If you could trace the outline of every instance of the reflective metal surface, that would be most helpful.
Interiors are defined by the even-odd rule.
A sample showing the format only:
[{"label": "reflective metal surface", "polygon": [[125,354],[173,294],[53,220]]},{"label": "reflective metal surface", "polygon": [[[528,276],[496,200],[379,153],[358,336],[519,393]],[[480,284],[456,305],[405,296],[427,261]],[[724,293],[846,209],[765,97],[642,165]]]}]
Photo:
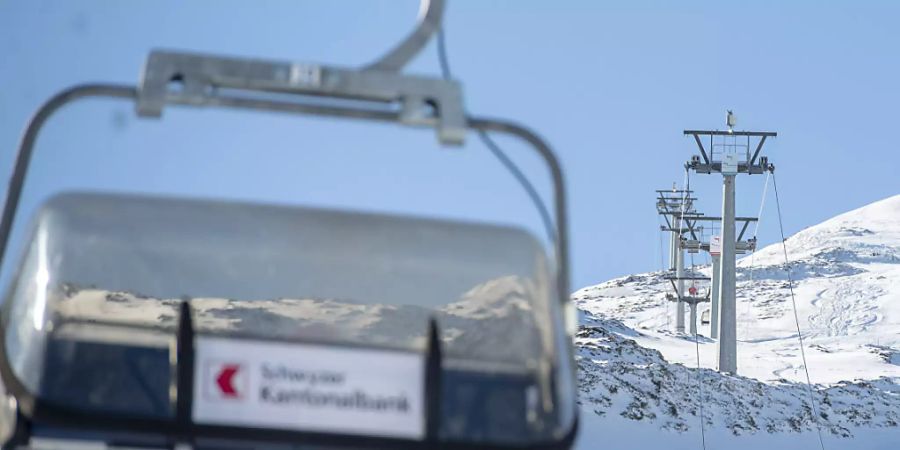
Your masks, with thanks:
[{"label": "reflective metal surface", "polygon": [[489,442],[522,443],[551,439],[560,429],[559,374],[553,367],[566,343],[557,326],[559,319],[553,267],[532,235],[514,228],[330,210],[210,201],[78,193],[51,198],[38,215],[23,263],[9,297],[4,350],[18,379],[39,400],[87,412],[121,414],[170,421],[173,407],[169,398],[171,346],[182,300],[190,297],[198,332],[345,345],[377,346],[422,351],[430,319],[438,322],[444,354],[442,435],[446,438]]}]

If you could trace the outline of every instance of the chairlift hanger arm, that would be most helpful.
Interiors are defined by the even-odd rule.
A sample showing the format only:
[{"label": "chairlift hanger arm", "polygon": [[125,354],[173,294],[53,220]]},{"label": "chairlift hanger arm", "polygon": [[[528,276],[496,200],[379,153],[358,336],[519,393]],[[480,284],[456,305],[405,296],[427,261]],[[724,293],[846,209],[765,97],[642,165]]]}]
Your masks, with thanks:
[{"label": "chairlift hanger arm", "polygon": [[[445,0],[421,0],[419,16],[416,27],[403,41],[376,61],[358,70],[308,64],[221,57],[177,52],[155,51],[149,56],[138,90],[138,115],[159,117],[166,102],[209,106],[216,103],[216,90],[220,88],[308,95],[317,95],[377,102],[401,103],[401,122],[414,125],[430,124],[431,117],[427,114],[428,106],[436,108],[437,129],[439,138],[443,144],[461,145],[465,136],[466,121],[460,86],[455,82],[438,78],[401,75],[401,71],[425,46],[441,25],[445,6]],[[182,83],[184,88],[180,93],[167,92],[169,84],[174,81]]]},{"label": "chairlift hanger arm", "polygon": [[415,29],[399,44],[376,61],[364,67],[363,70],[372,70],[398,72],[416,56],[426,46],[428,42],[441,26],[445,7],[445,0],[421,0],[418,22]]},{"label": "chairlift hanger arm", "polygon": [[[444,144],[461,145],[467,128],[460,84],[439,78],[406,75],[385,71],[364,71],[312,64],[239,58],[159,50],[155,50],[149,55],[137,93],[137,111],[140,116],[160,117],[165,104],[184,104],[196,106],[225,105],[239,101],[220,92],[220,89],[245,91],[249,93],[244,101],[264,100],[268,98],[260,94],[275,93],[348,99],[374,103],[378,108],[393,103],[400,104],[400,122],[411,125],[432,125],[436,121],[439,140]],[[172,83],[180,83],[182,89],[175,91],[169,88]],[[435,109],[434,114],[429,114],[429,106]]]}]

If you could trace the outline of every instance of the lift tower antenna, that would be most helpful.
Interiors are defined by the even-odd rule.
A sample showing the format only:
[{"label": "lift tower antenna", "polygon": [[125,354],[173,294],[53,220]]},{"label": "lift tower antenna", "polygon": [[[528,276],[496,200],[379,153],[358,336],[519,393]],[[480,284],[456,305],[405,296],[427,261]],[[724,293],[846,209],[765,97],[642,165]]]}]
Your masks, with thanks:
[{"label": "lift tower antenna", "polygon": [[[718,368],[720,372],[733,374],[737,373],[736,343],[736,308],[735,187],[736,175],[742,173],[752,175],[774,170],[774,166],[768,162],[768,158],[759,154],[768,137],[777,137],[776,132],[734,131],[733,127],[736,122],[733,112],[728,111],[726,122],[729,130],[685,130],[683,134],[693,136],[701,154],[692,156],[685,166],[699,174],[721,173],[723,177],[723,202],[721,220],[721,248],[719,275],[719,292],[720,310],[718,354]],[[708,136],[708,152],[703,143]]]}]

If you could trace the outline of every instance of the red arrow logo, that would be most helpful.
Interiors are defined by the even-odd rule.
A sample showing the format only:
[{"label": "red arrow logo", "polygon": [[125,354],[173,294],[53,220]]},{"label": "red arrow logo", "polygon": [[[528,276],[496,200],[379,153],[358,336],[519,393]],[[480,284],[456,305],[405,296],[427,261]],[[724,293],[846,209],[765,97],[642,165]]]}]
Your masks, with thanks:
[{"label": "red arrow logo", "polygon": [[240,369],[240,365],[234,364],[223,365],[219,373],[216,377],[215,381],[224,397],[231,398],[235,398],[239,397],[239,393],[233,385],[234,378]]}]

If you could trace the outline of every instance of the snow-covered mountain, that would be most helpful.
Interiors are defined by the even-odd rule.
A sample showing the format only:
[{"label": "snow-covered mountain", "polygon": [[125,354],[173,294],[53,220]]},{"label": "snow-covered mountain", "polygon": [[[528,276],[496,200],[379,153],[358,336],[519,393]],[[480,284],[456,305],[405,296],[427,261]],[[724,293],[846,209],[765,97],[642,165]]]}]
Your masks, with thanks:
[{"label": "snow-covered mountain", "polygon": [[[588,435],[608,427],[612,434],[635,428],[648,444],[664,439],[671,448],[698,448],[701,409],[708,437],[741,448],[818,448],[818,440],[810,435],[820,425],[828,443],[841,448],[900,448],[900,194],[841,215],[795,234],[786,241],[812,390],[806,385],[782,245],[778,242],[742,259],[738,264],[737,308],[738,318],[738,376],[724,376],[716,373],[716,342],[709,338],[709,325],[701,325],[699,338],[674,334],[674,305],[664,299],[671,287],[660,272],[628,276],[576,291],[572,296],[583,315],[577,339],[584,420],[592,429]],[[698,266],[694,269],[709,276],[710,266]],[[587,448],[591,438],[586,436],[581,444]],[[819,415],[814,421],[813,406]]]}]

